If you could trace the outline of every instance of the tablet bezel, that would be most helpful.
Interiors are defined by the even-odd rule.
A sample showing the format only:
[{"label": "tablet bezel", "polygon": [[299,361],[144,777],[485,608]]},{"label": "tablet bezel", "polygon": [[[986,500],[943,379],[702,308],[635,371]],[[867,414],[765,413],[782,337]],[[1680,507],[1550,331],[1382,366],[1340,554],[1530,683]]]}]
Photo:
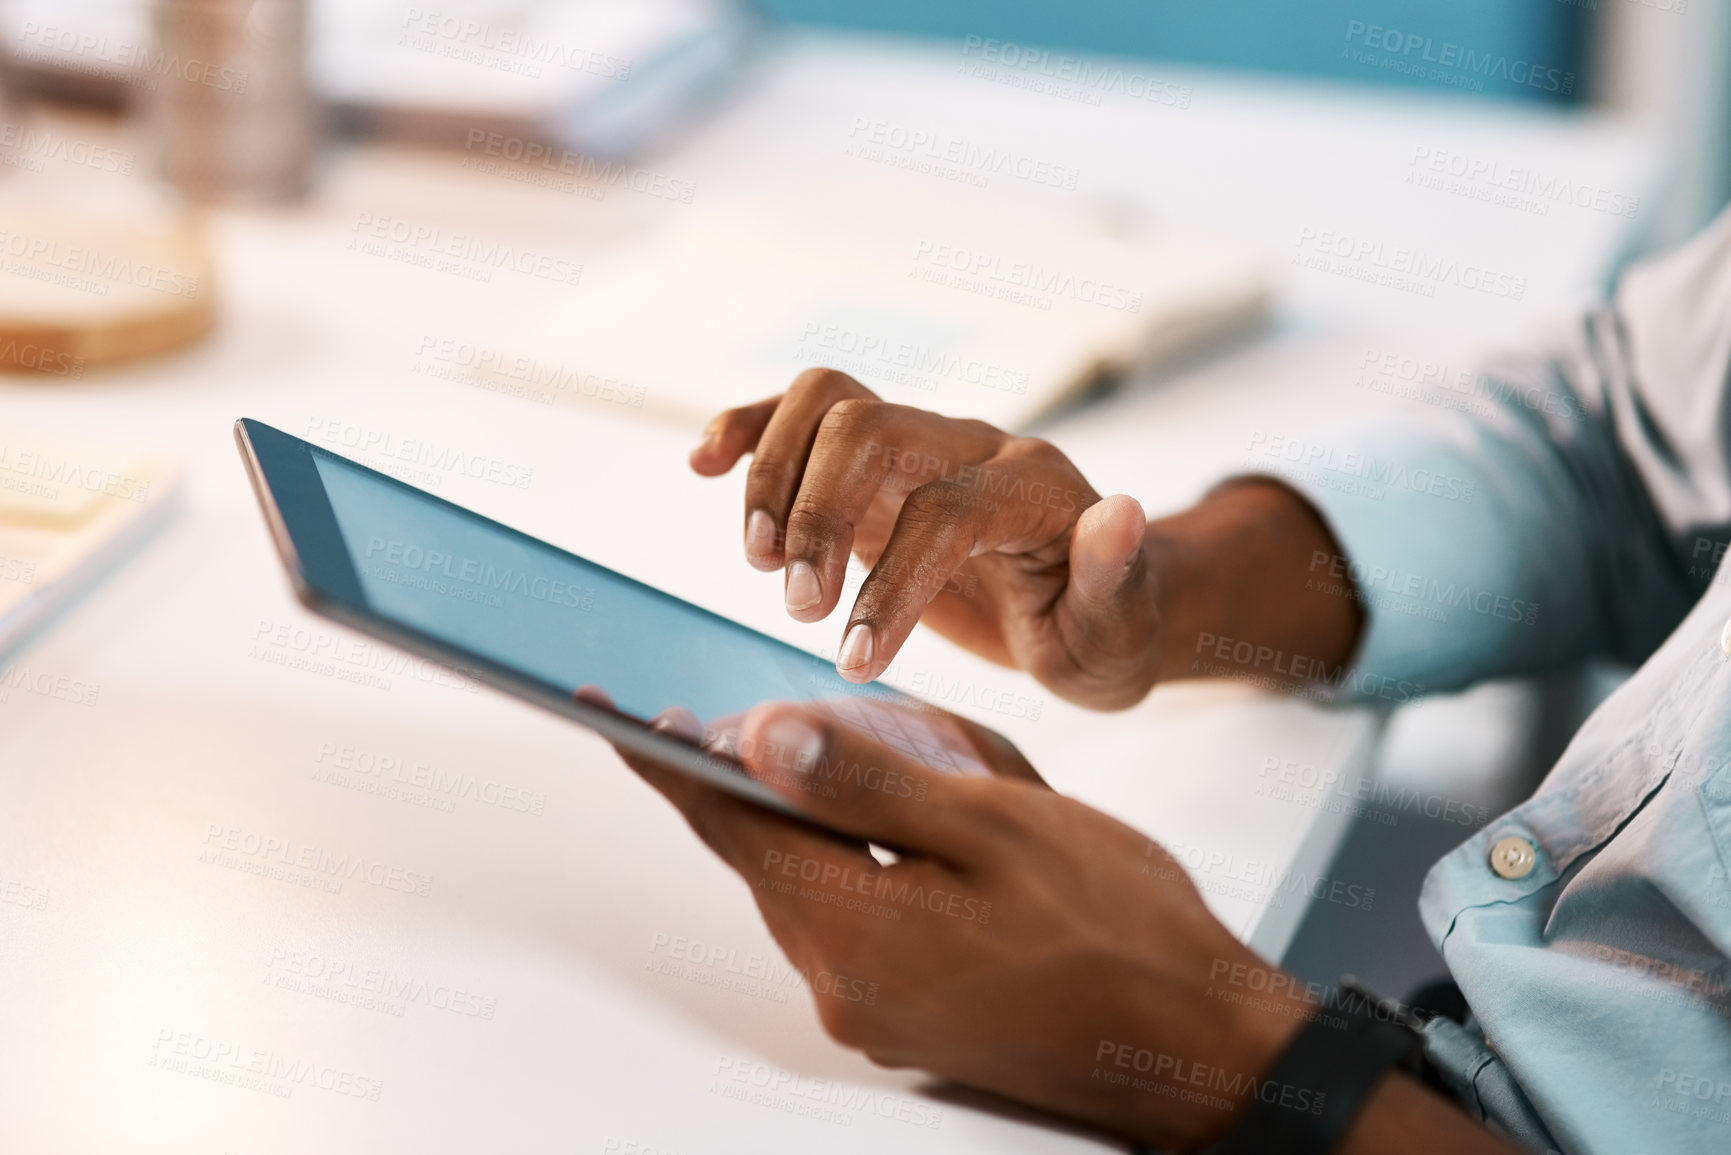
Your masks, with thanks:
[{"label": "tablet bezel", "polygon": [[[581,701],[556,685],[377,614],[367,603],[313,457],[322,452],[380,480],[545,548],[560,548],[254,419],[241,418],[234,425],[235,436],[255,494],[298,601],[313,612],[595,730],[613,744],[765,808],[808,822],[813,820],[805,810],[765,784],[748,776],[741,764],[664,731],[653,729],[647,721],[594,702]],[[616,577],[641,585],[623,574]]]}]

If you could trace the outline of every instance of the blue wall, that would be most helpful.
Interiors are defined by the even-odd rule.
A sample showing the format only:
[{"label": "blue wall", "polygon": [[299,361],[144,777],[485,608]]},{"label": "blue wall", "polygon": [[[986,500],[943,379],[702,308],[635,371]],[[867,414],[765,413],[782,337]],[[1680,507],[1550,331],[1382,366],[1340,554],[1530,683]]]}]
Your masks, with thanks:
[{"label": "blue wall", "polygon": [[[1595,6],[1621,0],[1274,0],[756,0],[761,11],[788,21],[961,40],[970,35],[1082,52],[1161,59],[1528,100],[1564,101],[1578,98],[1583,86],[1588,26]],[[1372,26],[1385,30],[1373,39]]]}]

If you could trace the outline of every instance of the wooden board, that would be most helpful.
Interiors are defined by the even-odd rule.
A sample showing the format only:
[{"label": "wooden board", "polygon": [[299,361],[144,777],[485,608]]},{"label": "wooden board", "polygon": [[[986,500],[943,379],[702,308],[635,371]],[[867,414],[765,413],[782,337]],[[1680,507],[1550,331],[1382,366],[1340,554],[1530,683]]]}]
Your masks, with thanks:
[{"label": "wooden board", "polygon": [[122,364],[185,347],[208,333],[217,319],[214,271],[205,242],[194,228],[179,222],[157,226],[118,225],[92,218],[10,214],[0,225],[0,370],[74,379],[93,368]]}]

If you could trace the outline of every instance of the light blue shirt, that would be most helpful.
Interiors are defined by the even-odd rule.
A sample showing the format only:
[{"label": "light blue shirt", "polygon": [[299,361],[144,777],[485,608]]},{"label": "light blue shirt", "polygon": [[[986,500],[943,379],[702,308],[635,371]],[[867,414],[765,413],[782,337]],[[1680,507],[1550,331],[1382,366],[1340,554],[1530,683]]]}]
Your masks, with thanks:
[{"label": "light blue shirt", "polygon": [[1474,1011],[1476,1030],[1433,1022],[1428,1052],[1480,1116],[1534,1148],[1579,1153],[1731,1152],[1731,566],[1715,577],[1731,531],[1731,211],[1680,251],[1629,271],[1610,303],[1584,317],[1548,355],[1492,367],[1474,383],[1442,382],[1438,399],[1465,408],[1432,422],[1373,421],[1328,434],[1311,467],[1282,478],[1309,497],[1330,524],[1358,582],[1368,624],[1348,686],[1458,688],[1481,679],[1554,670],[1598,654],[1640,664],[1637,673],[1591,715],[1531,800],[1490,824],[1431,869],[1419,901],[1424,922]]}]

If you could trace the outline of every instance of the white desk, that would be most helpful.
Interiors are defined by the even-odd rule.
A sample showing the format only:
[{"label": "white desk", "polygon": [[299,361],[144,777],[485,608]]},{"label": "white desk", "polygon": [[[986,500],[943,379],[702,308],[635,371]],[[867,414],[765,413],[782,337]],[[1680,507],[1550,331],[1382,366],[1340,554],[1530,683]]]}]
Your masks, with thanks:
[{"label": "white desk", "polygon": [[[1097,1141],[933,1095],[921,1075],[880,1071],[826,1040],[737,881],[590,735],[510,701],[334,661],[296,668],[325,627],[293,605],[245,487],[228,428],[243,413],[301,432],[315,419],[430,440],[534,470],[524,490],[436,471],[437,491],[813,649],[834,645],[828,629],[795,626],[779,611],[778,584],[739,561],[738,479],[703,483],[683,471],[689,431],[656,427],[609,403],[546,407],[426,375],[425,338],[462,334],[477,314],[534,306],[551,288],[527,277],[480,285],[345,250],[358,212],[478,228],[576,260],[639,235],[678,208],[616,192],[601,204],[462,171],[450,157],[379,149],[337,153],[316,204],[297,214],[227,213],[216,221],[229,307],[218,338],[189,355],[83,383],[8,381],[0,391],[0,423],[153,439],[187,455],[187,511],[166,536],[14,663],[100,687],[92,708],[14,689],[0,707],[0,1087],[0,1149],[36,1152],[515,1152],[1004,1151],[1097,1150]],[[1422,304],[1339,277],[1293,271],[1276,330],[1256,345],[1064,422],[1050,432],[1100,486],[1172,508],[1244,458],[1245,430],[1294,420],[1329,392],[1377,403],[1349,382],[1367,337],[1452,348],[1515,328],[1581,292],[1616,246],[1616,221],[1584,212],[1534,218],[1399,184],[1414,143],[1516,152],[1614,186],[1641,180],[1646,160],[1631,134],[1382,97],[1373,107],[1335,95],[1190,76],[1192,107],[1080,106],[956,74],[959,56],[808,40],[777,57],[719,121],[654,167],[695,182],[705,199],[831,196],[839,213],[870,194],[829,160],[852,115],[905,113],[1023,134],[1083,166],[1089,192],[1249,235],[1285,260],[1302,226],[1347,227],[1496,252],[1534,278],[1522,308],[1450,294]],[[1223,686],[1166,687],[1133,712],[1102,718],[1068,708],[1032,683],[918,637],[896,675],[971,679],[977,690],[945,701],[1008,732],[1054,782],[1185,851],[1220,917],[1267,954],[1284,948],[1302,905],[1266,902],[1244,879],[1322,870],[1346,818],[1262,792],[1268,759],[1358,774],[1375,732],[1372,718]],[[249,851],[273,839],[286,855],[358,856],[383,884],[351,876],[334,892]],[[418,765],[476,778],[486,791],[413,789]],[[1038,721],[978,708],[1007,694],[1040,705]],[[751,1101],[755,1081],[781,1088],[771,1102]]]}]

